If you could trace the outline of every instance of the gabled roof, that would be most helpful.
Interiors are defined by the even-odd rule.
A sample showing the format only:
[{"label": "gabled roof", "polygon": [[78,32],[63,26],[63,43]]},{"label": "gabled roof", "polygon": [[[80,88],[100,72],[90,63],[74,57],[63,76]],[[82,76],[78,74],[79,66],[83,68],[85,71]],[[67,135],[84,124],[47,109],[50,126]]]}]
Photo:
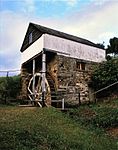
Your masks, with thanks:
[{"label": "gabled roof", "polygon": [[[23,43],[20,50],[22,53],[24,50],[24,46],[25,40],[29,31],[29,30],[31,27],[34,28],[40,32],[40,36],[38,38],[43,34],[47,34],[55,36],[66,39],[70,40],[84,44],[95,47],[100,48],[98,45],[88,40],[75,36],[62,32],[56,30],[46,27],[36,24],[32,23],[30,23],[25,36]],[[34,41],[29,45],[30,46]]]}]

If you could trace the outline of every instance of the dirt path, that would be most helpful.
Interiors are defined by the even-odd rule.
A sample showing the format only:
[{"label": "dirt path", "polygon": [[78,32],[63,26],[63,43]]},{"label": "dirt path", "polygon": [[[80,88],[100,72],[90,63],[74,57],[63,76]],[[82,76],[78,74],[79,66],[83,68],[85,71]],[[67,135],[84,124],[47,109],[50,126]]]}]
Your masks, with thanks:
[{"label": "dirt path", "polygon": [[118,138],[118,127],[114,128],[109,128],[107,131],[107,133],[111,136],[115,138]]}]

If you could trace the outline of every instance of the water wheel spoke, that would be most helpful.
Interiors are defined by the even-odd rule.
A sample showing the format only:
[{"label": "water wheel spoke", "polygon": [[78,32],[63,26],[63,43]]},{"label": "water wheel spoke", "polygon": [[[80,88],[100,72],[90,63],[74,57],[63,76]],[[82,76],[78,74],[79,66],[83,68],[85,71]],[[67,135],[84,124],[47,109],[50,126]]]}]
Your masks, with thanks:
[{"label": "water wheel spoke", "polygon": [[[33,85],[33,77],[31,77],[31,78],[28,85],[28,91],[30,95],[30,100],[31,98],[31,94],[32,96],[32,101],[34,96],[35,101],[37,102],[40,107],[42,105],[38,103],[41,103],[39,101],[43,100],[42,99],[42,77],[40,73],[35,73],[34,77],[35,79],[35,93],[33,93],[33,87],[32,89]],[[49,99],[50,95],[50,87],[48,83],[47,79],[45,79],[46,93],[46,98],[45,103],[47,103],[47,99]],[[51,99],[50,100],[51,102]]]}]

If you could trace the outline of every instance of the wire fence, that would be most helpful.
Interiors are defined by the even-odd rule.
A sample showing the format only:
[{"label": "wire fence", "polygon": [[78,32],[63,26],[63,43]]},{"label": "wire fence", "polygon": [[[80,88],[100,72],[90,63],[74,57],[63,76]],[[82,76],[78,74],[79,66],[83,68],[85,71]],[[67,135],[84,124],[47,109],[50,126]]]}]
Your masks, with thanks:
[{"label": "wire fence", "polygon": [[4,77],[13,76],[20,74],[21,70],[19,69],[15,69],[17,70],[0,70],[0,77]]}]

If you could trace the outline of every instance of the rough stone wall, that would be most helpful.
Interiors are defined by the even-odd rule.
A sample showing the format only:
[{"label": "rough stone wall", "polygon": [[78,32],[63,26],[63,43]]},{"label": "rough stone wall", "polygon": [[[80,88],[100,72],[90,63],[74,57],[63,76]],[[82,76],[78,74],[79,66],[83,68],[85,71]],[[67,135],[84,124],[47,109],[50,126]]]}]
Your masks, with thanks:
[{"label": "rough stone wall", "polygon": [[59,56],[59,54],[57,60],[58,58],[58,88],[60,89],[64,89],[62,88],[66,89],[66,92],[63,94],[62,92],[62,98],[64,97],[66,102],[71,103],[75,102],[73,103],[78,104],[78,95],[75,94],[78,94],[77,91],[75,84],[76,86],[76,66],[75,68],[76,64],[76,60],[74,59],[63,56]]},{"label": "rough stone wall", "polygon": [[22,99],[27,99],[28,98],[28,94],[27,87],[29,82],[30,76],[26,68],[22,68],[24,67],[22,65],[21,76],[22,82],[21,80],[22,83],[21,96]]},{"label": "rough stone wall", "polygon": [[76,74],[76,86],[78,89],[80,93],[80,101],[83,102],[87,102],[91,101],[90,96],[91,92],[90,94],[91,90],[89,86],[88,87],[88,83],[89,83],[92,71],[92,68],[93,64],[92,63],[90,64],[86,64],[88,63],[85,64],[86,68],[85,70],[81,70],[77,69]]},{"label": "rough stone wall", "polygon": [[[80,60],[73,58],[68,57],[59,55],[54,55],[54,57],[52,57],[50,61],[47,61],[47,74],[48,72],[50,76],[53,81],[53,83],[51,82],[49,83],[54,84],[55,91],[61,91],[59,94],[60,96],[60,98],[65,98],[66,102],[76,104],[78,104],[80,100],[82,103],[87,102],[88,102],[93,99],[92,95],[90,94],[93,92],[92,89],[89,88],[88,84],[90,80],[91,75],[93,68],[96,63],[84,61],[84,62]],[[27,68],[23,68],[22,66],[22,74],[21,72],[22,78],[22,96],[23,98],[27,98],[27,88],[29,80],[31,77],[31,75],[29,73]],[[84,63],[85,65],[85,70],[82,70],[76,66],[78,62],[80,63]],[[65,89],[66,92],[63,94],[64,93],[59,89]],[[47,77],[47,80],[51,80],[49,79]],[[39,71],[41,71],[40,69]],[[52,90],[51,92],[53,92]]]},{"label": "rough stone wall", "polygon": [[58,87],[58,83],[57,76],[58,70],[57,66],[58,68],[57,55],[54,55],[54,56],[49,63],[48,61],[47,63],[47,67],[46,65],[47,69],[47,73],[51,76],[50,77],[54,82],[53,83],[55,88],[57,89]]},{"label": "rough stone wall", "polygon": [[[90,80],[91,74],[93,70],[93,68],[96,63],[89,62],[85,61],[83,63],[83,61],[68,57],[62,56],[58,56],[58,88],[65,86],[67,87],[67,95],[65,99],[70,103],[73,103],[78,104],[80,99],[82,103],[91,101],[92,99],[92,94],[91,96],[92,91],[93,90],[89,88],[88,84]],[[78,69],[77,64],[78,62],[86,64],[85,65],[85,70],[82,70]]]}]

